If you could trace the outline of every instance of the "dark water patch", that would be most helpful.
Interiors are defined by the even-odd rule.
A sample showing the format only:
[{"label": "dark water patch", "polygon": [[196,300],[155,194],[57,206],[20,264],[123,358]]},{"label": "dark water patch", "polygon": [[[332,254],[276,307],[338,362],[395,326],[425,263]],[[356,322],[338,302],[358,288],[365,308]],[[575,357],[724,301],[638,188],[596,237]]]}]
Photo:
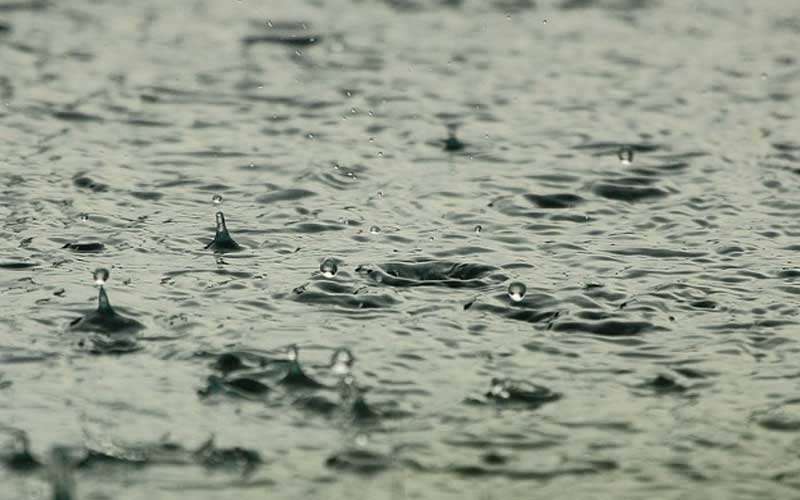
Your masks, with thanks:
[{"label": "dark water patch", "polygon": [[590,322],[570,321],[565,320],[555,322],[552,328],[554,331],[565,332],[575,332],[588,333],[601,336],[616,337],[622,337],[635,336],[650,332],[660,331],[664,329],[646,321],[634,321],[612,320]]},{"label": "dark water patch", "polygon": [[51,2],[48,0],[31,0],[27,1],[18,1],[4,2],[0,3],[0,12],[30,11],[41,11],[51,6]]},{"label": "dark water patch", "polygon": [[62,246],[62,249],[68,249],[75,252],[80,253],[97,253],[101,252],[105,249],[105,245],[103,243],[95,242],[74,242],[72,243],[68,243]]},{"label": "dark water patch", "polygon": [[568,193],[562,193],[560,194],[543,195],[529,194],[524,195],[526,199],[540,208],[549,209],[559,209],[572,208],[586,201],[580,196]]},{"label": "dark water patch", "polygon": [[387,471],[394,468],[405,468],[415,470],[423,469],[420,465],[409,459],[401,459],[374,451],[362,448],[347,448],[328,457],[325,462],[325,466],[339,471],[370,475]]},{"label": "dark water patch", "polygon": [[97,193],[104,192],[108,190],[108,185],[98,182],[93,180],[87,176],[78,174],[73,178],[73,184],[77,187],[83,189],[87,189]]},{"label": "dark water patch", "polygon": [[15,270],[29,269],[37,266],[39,264],[32,262],[11,262],[5,261],[7,262],[0,262],[0,269]]},{"label": "dark water patch", "polygon": [[284,225],[294,233],[305,234],[315,234],[329,232],[341,231],[346,229],[346,226],[334,221],[324,223],[322,222],[290,222]]},{"label": "dark water patch", "polygon": [[268,204],[291,201],[298,201],[305,198],[311,197],[317,195],[312,191],[301,189],[286,189],[282,190],[276,190],[268,194],[259,196],[256,199],[257,203]]},{"label": "dark water patch", "polygon": [[304,47],[311,46],[321,42],[323,36],[317,35],[294,34],[274,35],[247,35],[241,39],[243,45],[248,46],[259,44],[278,44],[291,46]]},{"label": "dark water patch", "polygon": [[2,427],[0,433],[6,434],[8,439],[4,439],[0,444],[0,463],[7,469],[19,473],[28,473],[41,469],[44,465],[30,452],[30,442],[26,433],[20,430]]},{"label": "dark water patch", "polygon": [[[0,35],[4,35],[11,32],[12,30],[12,26],[11,24],[4,21],[0,20]],[[2,81],[6,82],[8,81],[4,80]]]},{"label": "dark water patch", "polygon": [[206,388],[198,390],[198,394],[203,398],[207,398],[215,395],[220,394],[248,399],[258,398],[270,392],[270,387],[254,378],[244,376],[228,378],[212,375],[208,377]]},{"label": "dark water patch", "polygon": [[627,248],[618,248],[606,250],[607,253],[630,256],[641,256],[662,259],[693,259],[706,256],[708,252],[692,252],[659,248],[645,248],[629,247]]},{"label": "dark water patch", "polygon": [[163,194],[158,192],[150,191],[135,191],[130,194],[136,198],[147,201],[157,201],[163,198]]},{"label": "dark water patch", "polygon": [[74,122],[100,122],[105,120],[100,116],[83,113],[76,111],[57,111],[52,113],[54,117],[60,120]]},{"label": "dark water patch", "polygon": [[639,387],[650,390],[658,394],[681,394],[686,392],[689,389],[670,376],[660,374],[655,377],[639,385]]},{"label": "dark water patch", "polygon": [[593,185],[593,192],[599,196],[609,199],[630,202],[637,202],[650,199],[661,198],[668,196],[668,192],[662,189],[654,187],[643,187],[606,182]]}]

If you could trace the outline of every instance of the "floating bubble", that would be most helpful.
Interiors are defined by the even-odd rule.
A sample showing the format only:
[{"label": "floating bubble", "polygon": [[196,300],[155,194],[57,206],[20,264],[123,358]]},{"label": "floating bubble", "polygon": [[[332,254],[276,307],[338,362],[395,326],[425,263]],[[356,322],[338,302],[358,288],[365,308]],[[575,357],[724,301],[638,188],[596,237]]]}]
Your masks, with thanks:
[{"label": "floating bubble", "polygon": [[108,269],[104,268],[98,268],[94,270],[93,275],[94,283],[97,285],[103,286],[109,278],[110,273]]},{"label": "floating bubble", "polygon": [[332,278],[338,271],[338,266],[335,260],[330,258],[325,258],[322,262],[320,266],[320,271],[324,277],[328,278]]},{"label": "floating bubble", "polygon": [[519,302],[523,299],[525,295],[527,290],[526,285],[520,282],[512,282],[508,288],[508,295],[511,300],[515,302]]},{"label": "floating bubble", "polygon": [[618,152],[618,157],[622,164],[626,165],[630,165],[632,163],[634,155],[634,150],[630,147],[626,146],[621,148]]},{"label": "floating bubble", "polygon": [[221,204],[223,200],[222,196],[217,194],[212,197],[212,203],[215,205],[219,205]]},{"label": "floating bubble", "polygon": [[374,225],[372,226],[371,226],[369,231],[373,234],[377,234],[380,233],[381,229],[379,226],[375,225]]},{"label": "floating bubble", "polygon": [[331,370],[337,375],[349,375],[354,362],[354,358],[351,352],[345,348],[338,348],[333,354],[331,360]]}]

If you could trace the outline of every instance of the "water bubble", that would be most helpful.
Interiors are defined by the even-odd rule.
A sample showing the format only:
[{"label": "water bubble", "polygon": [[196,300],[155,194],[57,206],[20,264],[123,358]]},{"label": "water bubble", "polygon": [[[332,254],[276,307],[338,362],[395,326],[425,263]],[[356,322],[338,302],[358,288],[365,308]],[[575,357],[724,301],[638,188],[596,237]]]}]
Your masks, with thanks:
[{"label": "water bubble", "polygon": [[509,297],[512,301],[517,302],[521,301],[524,297],[526,293],[527,289],[526,285],[520,282],[512,282],[508,288],[508,293]]},{"label": "water bubble", "polygon": [[345,348],[338,348],[333,354],[331,360],[331,370],[337,375],[349,375],[354,362],[354,358],[351,352]]},{"label": "water bubble", "polygon": [[218,205],[222,203],[223,199],[222,196],[217,194],[212,197],[212,202],[214,205]]},{"label": "water bubble", "polygon": [[384,153],[381,151],[380,151],[377,153],[378,157],[383,157]]},{"label": "water bubble", "polygon": [[299,354],[298,349],[296,345],[290,345],[287,349],[287,354],[286,352],[287,359],[291,362],[295,362],[298,360]]},{"label": "water bubble", "polygon": [[98,268],[94,270],[93,275],[94,283],[97,285],[103,286],[109,278],[110,272],[105,268]]},{"label": "water bubble", "polygon": [[475,234],[480,234],[482,231],[482,226],[480,225],[476,225],[474,229]]},{"label": "water bubble", "polygon": [[324,277],[328,278],[332,278],[338,271],[338,267],[336,261],[331,258],[327,258],[322,261],[320,267],[320,271]]},{"label": "water bubble", "polygon": [[81,213],[79,217],[79,219],[83,222],[87,221],[89,218],[89,214],[87,213]]},{"label": "water bubble", "polygon": [[623,165],[629,165],[633,162],[634,152],[631,147],[626,146],[621,148],[618,152],[618,157]]},{"label": "water bubble", "polygon": [[369,230],[371,234],[376,234],[380,233],[381,229],[379,226],[374,225],[372,226],[371,226]]},{"label": "water bubble", "polygon": [[382,191],[378,191],[377,194],[378,197],[384,197],[385,193]]}]

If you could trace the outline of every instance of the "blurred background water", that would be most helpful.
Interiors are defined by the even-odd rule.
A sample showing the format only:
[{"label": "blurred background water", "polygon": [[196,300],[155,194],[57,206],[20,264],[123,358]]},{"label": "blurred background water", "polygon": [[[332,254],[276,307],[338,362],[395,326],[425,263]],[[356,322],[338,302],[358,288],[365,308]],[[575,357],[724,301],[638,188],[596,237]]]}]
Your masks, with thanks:
[{"label": "blurred background water", "polygon": [[[792,498],[800,495],[800,366],[798,360],[800,125],[798,119],[800,4],[789,0],[413,0],[243,1],[0,0],[0,498],[120,499],[311,498],[675,498]],[[236,246],[213,244],[216,212],[222,210]],[[110,271],[104,287],[112,305],[98,308],[94,269]]]}]

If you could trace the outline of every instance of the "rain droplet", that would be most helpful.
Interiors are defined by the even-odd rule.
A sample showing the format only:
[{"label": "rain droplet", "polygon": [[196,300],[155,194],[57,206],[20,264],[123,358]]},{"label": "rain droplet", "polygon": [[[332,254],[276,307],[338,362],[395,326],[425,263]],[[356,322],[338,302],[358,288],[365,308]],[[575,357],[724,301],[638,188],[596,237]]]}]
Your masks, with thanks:
[{"label": "rain droplet", "polygon": [[379,156],[377,157],[383,157],[384,153],[381,151],[379,151],[377,155]]},{"label": "rain droplet", "polygon": [[527,289],[526,285],[520,282],[512,282],[508,288],[508,293],[509,297],[512,301],[517,302],[521,301],[524,297],[526,293]]},{"label": "rain droplet", "polygon": [[634,152],[631,147],[626,146],[621,148],[618,152],[618,157],[623,165],[629,165],[633,162]]},{"label": "rain droplet", "polygon": [[332,278],[338,271],[338,266],[335,260],[331,258],[327,258],[322,261],[320,267],[320,271],[324,277],[328,278]]},{"label": "rain droplet", "polygon": [[96,285],[103,286],[109,278],[110,273],[109,273],[108,269],[104,268],[97,268],[93,273],[93,278]]},{"label": "rain droplet", "polygon": [[482,231],[482,226],[480,225],[476,225],[474,229],[475,234],[480,234]]},{"label": "rain droplet", "polygon": [[372,226],[371,226],[369,231],[373,234],[377,234],[380,233],[381,229],[379,226],[374,225]]},{"label": "rain droplet", "polygon": [[218,205],[222,203],[223,199],[222,196],[217,194],[212,197],[212,202],[214,205]]},{"label": "rain droplet", "polygon": [[338,348],[333,354],[331,360],[331,369],[335,375],[349,375],[354,362],[354,358],[351,352],[345,348]]}]

